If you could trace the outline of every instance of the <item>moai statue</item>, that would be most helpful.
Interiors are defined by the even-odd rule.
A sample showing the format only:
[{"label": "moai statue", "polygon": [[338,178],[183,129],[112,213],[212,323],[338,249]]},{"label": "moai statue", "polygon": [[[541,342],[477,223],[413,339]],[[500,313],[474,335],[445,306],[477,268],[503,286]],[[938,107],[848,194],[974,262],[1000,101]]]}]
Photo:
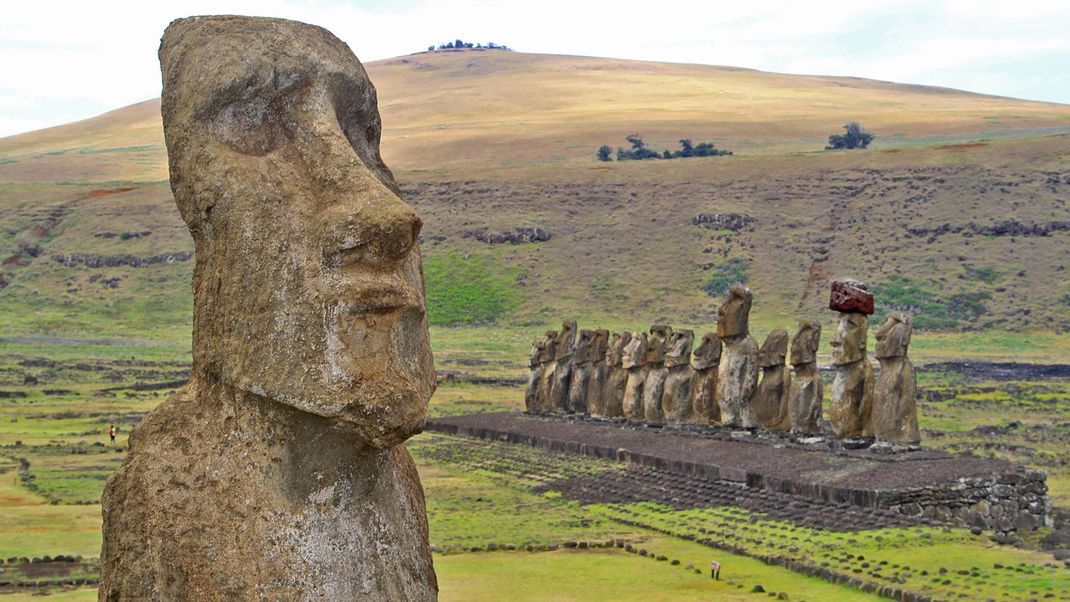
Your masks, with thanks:
[{"label": "moai statue", "polygon": [[722,354],[722,343],[715,333],[705,333],[698,347],[694,352],[691,366],[693,370],[690,388],[692,412],[691,421],[703,424],[720,423],[720,410],[716,398],[719,362]]},{"label": "moai statue", "polygon": [[552,413],[568,413],[569,389],[572,372],[572,356],[575,350],[577,326],[575,321],[565,321],[557,338],[554,359],[554,365],[548,405]]},{"label": "moai statue", "polygon": [[595,333],[591,330],[579,330],[579,334],[572,357],[572,371],[569,384],[567,413],[582,414],[587,414],[587,404],[586,395],[591,366],[589,354],[592,350],[591,345],[594,340]]},{"label": "moai statue", "polygon": [[645,333],[633,332],[628,343],[624,348],[622,360],[622,366],[627,372],[627,379],[622,402],[623,416],[630,421],[640,421],[644,420],[643,390],[647,375],[646,359],[647,355],[647,338]]},{"label": "moai statue", "polygon": [[603,390],[605,386],[607,368],[605,360],[606,359],[608,338],[609,334],[607,330],[601,329],[595,331],[588,354],[588,359],[590,363],[590,374],[588,380],[585,397],[587,401],[587,408],[590,415],[600,417],[607,417],[607,412],[604,402]]},{"label": "moai statue", "polygon": [[833,281],[829,308],[840,312],[837,329],[831,341],[832,351],[832,362],[836,369],[828,412],[831,428],[836,436],[842,438],[868,437],[873,435],[871,419],[874,380],[873,369],[868,360],[866,351],[868,322],[867,314],[873,314],[873,297],[861,282],[851,280]]},{"label": "moai statue", "polygon": [[554,358],[557,347],[558,332],[553,330],[545,332],[543,350],[540,360],[542,367],[537,391],[536,406],[541,413],[549,413],[553,411],[550,399],[550,394],[553,384],[556,365]]},{"label": "moai statue", "polygon": [[754,338],[749,335],[749,313],[752,302],[752,293],[739,283],[731,287],[718,311],[718,336],[725,346],[719,365],[717,399],[720,409],[722,423],[728,426],[750,428],[757,426],[751,402],[758,381],[758,346]]},{"label": "moai statue", "polygon": [[607,417],[615,418],[624,417],[623,402],[629,372],[622,365],[625,350],[631,339],[631,333],[624,331],[619,333],[614,333],[608,343],[605,362],[606,372],[605,383],[602,390],[602,406]]},{"label": "moai statue", "polygon": [[429,340],[418,238],[422,220],[401,198],[394,178],[379,156],[380,124],[375,89],[351,49],[323,28],[280,19],[227,16],[175,19],[164,33],[159,52],[163,78],[161,112],[174,199],[195,243],[192,367],[189,383],[149,413],[131,434],[129,454],[103,488],[99,596],[100,600],[436,600],[437,594],[423,494],[416,467],[402,443],[422,429],[436,381]]},{"label": "moai statue", "polygon": [[761,370],[761,379],[752,401],[755,418],[759,426],[769,429],[786,430],[790,427],[790,421],[787,417],[787,402],[790,385],[790,374],[785,365],[788,346],[788,334],[785,329],[777,328],[770,332],[759,351],[758,364]]},{"label": "moai statue", "polygon": [[666,422],[675,423],[692,421],[693,416],[693,409],[690,392],[690,387],[692,376],[690,361],[694,339],[693,331],[689,330],[672,331],[664,362],[665,368],[668,373],[665,379],[661,404]]},{"label": "moai statue", "polygon": [[531,413],[538,413],[541,409],[539,404],[538,395],[539,385],[545,370],[545,364],[543,361],[545,354],[545,349],[548,339],[544,336],[533,341],[531,349],[529,353],[529,363],[530,373],[525,392],[525,402],[526,412]]},{"label": "moai statue", "polygon": [[819,346],[821,327],[815,320],[802,319],[792,341],[790,360],[795,372],[791,377],[788,398],[788,413],[791,433],[814,435],[821,433],[820,423],[822,412],[823,382],[818,370],[816,354]]},{"label": "moai statue", "polygon": [[876,334],[877,343],[876,355],[881,367],[875,386],[872,419],[874,435],[878,441],[902,444],[916,444],[920,442],[920,436],[917,417],[916,392],[916,378],[913,366],[907,356],[914,321],[910,315],[895,313],[887,316],[885,323]]},{"label": "moai statue", "polygon": [[650,329],[650,336],[647,342],[646,358],[647,376],[643,386],[643,405],[644,419],[651,423],[660,423],[664,421],[664,416],[661,404],[664,390],[664,385],[668,372],[665,366],[665,357],[672,331],[671,327],[664,325],[653,325]]}]

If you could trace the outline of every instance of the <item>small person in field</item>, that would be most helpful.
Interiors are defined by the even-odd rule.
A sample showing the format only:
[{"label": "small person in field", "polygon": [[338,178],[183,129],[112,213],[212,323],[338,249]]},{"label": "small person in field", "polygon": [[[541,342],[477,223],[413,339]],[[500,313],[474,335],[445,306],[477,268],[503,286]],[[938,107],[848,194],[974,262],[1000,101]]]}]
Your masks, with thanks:
[{"label": "small person in field", "polygon": [[111,425],[108,432],[113,446],[115,445],[115,441],[117,432],[117,430],[114,425]]}]

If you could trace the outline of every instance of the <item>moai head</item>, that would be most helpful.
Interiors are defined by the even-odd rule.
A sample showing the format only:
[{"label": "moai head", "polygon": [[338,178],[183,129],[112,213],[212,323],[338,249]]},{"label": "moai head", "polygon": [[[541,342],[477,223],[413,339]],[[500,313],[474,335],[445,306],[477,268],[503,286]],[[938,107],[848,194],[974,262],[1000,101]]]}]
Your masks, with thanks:
[{"label": "moai head", "polygon": [[529,354],[529,367],[533,368],[537,367],[540,363],[545,350],[545,344],[546,340],[545,337],[540,337],[533,341]]},{"label": "moai head", "polygon": [[572,358],[573,363],[580,364],[588,362],[590,358],[588,354],[591,350],[591,345],[595,336],[595,331],[585,329],[579,331]]},{"label": "moai head", "polygon": [[721,339],[747,335],[749,331],[748,320],[752,302],[752,293],[739,283],[731,286],[718,310],[718,325],[717,334]]},{"label": "moai head", "polygon": [[909,314],[901,313],[892,313],[887,316],[885,322],[876,334],[877,343],[876,350],[876,358],[906,357],[913,327],[913,318]]},{"label": "moai head", "polygon": [[706,333],[703,336],[699,345],[695,350],[693,355],[692,366],[695,370],[706,370],[718,366],[722,351],[722,343],[715,333]]},{"label": "moai head", "polygon": [[554,356],[556,352],[556,347],[558,332],[550,330],[552,331],[546,331],[543,338],[543,344],[542,353],[540,357],[540,363],[547,363],[554,360]]},{"label": "moai head", "polygon": [[607,365],[616,367],[620,367],[622,362],[625,348],[631,340],[631,333],[625,331],[617,333],[614,333],[611,337],[607,347],[606,360]]},{"label": "moai head", "polygon": [[161,111],[174,199],[195,241],[193,355],[194,375],[332,420],[374,448],[394,446],[422,429],[436,381],[428,335],[418,238],[422,221],[399,196],[399,188],[378,152],[381,128],[375,89],[351,49],[325,29],[287,20],[244,17],[198,17],[175,20],[166,30],[159,51],[163,80]]},{"label": "moai head", "polygon": [[576,321],[566,321],[562,323],[562,328],[556,339],[555,359],[559,361],[568,359],[574,351],[577,327]]},{"label": "moai head", "polygon": [[670,336],[668,347],[664,359],[666,367],[671,367],[689,364],[694,339],[693,330],[675,330]]},{"label": "moai head", "polygon": [[595,363],[600,363],[604,361],[606,357],[608,340],[609,334],[608,330],[598,328],[595,332],[588,355],[588,360]]},{"label": "moai head", "polygon": [[784,365],[788,344],[788,334],[786,330],[782,328],[777,328],[770,332],[759,350],[758,361],[759,367],[763,368]]},{"label": "moai head", "polygon": [[650,329],[650,335],[647,340],[646,353],[646,364],[660,364],[664,362],[665,354],[669,339],[671,335],[672,331],[671,327],[666,325],[653,325]]},{"label": "moai head", "polygon": [[844,365],[865,359],[868,328],[868,320],[865,314],[857,313],[841,313],[835,333],[831,341],[832,353],[832,364],[837,365]]},{"label": "moai head", "polygon": [[821,327],[817,321],[806,319],[801,319],[791,344],[791,363],[794,367],[816,362],[816,356],[819,346]]},{"label": "moai head", "polygon": [[624,347],[621,366],[625,369],[640,367],[646,364],[647,346],[647,339],[645,333],[637,332],[633,332],[628,342]]}]

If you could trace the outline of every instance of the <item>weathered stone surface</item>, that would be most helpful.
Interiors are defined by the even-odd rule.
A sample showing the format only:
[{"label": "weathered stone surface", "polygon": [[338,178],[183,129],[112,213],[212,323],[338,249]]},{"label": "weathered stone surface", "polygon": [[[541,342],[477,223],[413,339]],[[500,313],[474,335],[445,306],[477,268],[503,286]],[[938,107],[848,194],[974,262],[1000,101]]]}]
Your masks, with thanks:
[{"label": "weathered stone surface", "polygon": [[625,331],[613,334],[607,347],[606,360],[606,380],[603,390],[603,405],[607,417],[624,417],[623,404],[626,384],[628,379],[628,372],[622,365],[625,349],[631,339],[631,333]]},{"label": "weathered stone surface", "polygon": [[795,433],[812,435],[820,433],[820,422],[822,411],[823,383],[817,369],[816,353],[819,346],[821,326],[817,321],[802,319],[792,341],[791,352],[791,359],[794,369],[789,388],[788,400],[790,424],[790,430]]},{"label": "weathered stone surface", "polygon": [[553,386],[554,372],[556,365],[554,358],[555,353],[556,354],[558,331],[547,331],[544,336],[545,340],[545,344],[542,357],[539,359],[543,365],[538,386],[536,404],[540,412],[547,413],[553,410],[550,400],[550,392]]},{"label": "weathered stone surface", "polygon": [[543,336],[533,341],[529,354],[529,365],[530,371],[528,381],[525,390],[525,407],[527,412],[537,412],[541,411],[539,400],[539,386],[545,372],[545,364],[546,348],[548,341],[547,336]]},{"label": "weathered stone surface", "polygon": [[828,411],[830,426],[837,437],[846,438],[872,436],[871,416],[873,397],[874,375],[866,353],[868,322],[866,315],[861,313],[841,313],[836,332],[832,339],[832,362],[836,369]]},{"label": "weathered stone surface", "polygon": [[718,311],[718,335],[725,347],[720,361],[717,387],[717,399],[723,424],[747,428],[757,426],[751,402],[758,381],[758,344],[749,334],[749,313],[753,297],[749,290],[738,284],[731,287]]},{"label": "weathered stone surface", "polygon": [[698,347],[694,352],[692,362],[692,380],[690,385],[692,412],[692,417],[691,421],[706,424],[720,422],[720,410],[716,400],[717,383],[719,363],[722,352],[722,343],[715,333],[705,333]]},{"label": "weathered stone surface", "polygon": [[604,403],[603,391],[605,384],[607,370],[606,357],[609,333],[604,329],[595,330],[588,355],[591,366],[585,396],[588,413],[594,416],[606,416],[607,414]]},{"label": "weathered stone surface", "polygon": [[557,338],[552,373],[552,378],[549,391],[549,400],[548,404],[551,412],[564,413],[568,411],[568,395],[572,369],[572,355],[575,349],[577,326],[575,321],[564,321]]},{"label": "weathered stone surface", "polygon": [[753,408],[755,419],[758,425],[765,428],[787,430],[790,426],[787,409],[788,405],[787,401],[790,384],[790,375],[785,365],[788,343],[788,334],[786,330],[779,328],[770,332],[759,351],[758,364],[761,369],[761,380],[756,390],[751,404]]},{"label": "weathered stone surface", "polygon": [[663,410],[661,404],[665,380],[669,374],[665,366],[665,357],[672,331],[671,327],[664,325],[653,325],[650,329],[650,335],[647,342],[646,361],[647,374],[643,387],[643,406],[644,418],[647,422],[658,423],[664,420]]},{"label": "weathered stone surface", "polygon": [[907,314],[890,314],[876,335],[877,341],[876,356],[882,367],[875,385],[872,415],[873,433],[877,440],[905,444],[915,444],[920,442],[917,414],[916,391],[916,378],[913,365],[906,355],[912,333],[913,319]]},{"label": "weathered stone surface", "polygon": [[848,280],[832,280],[829,307],[832,310],[845,313],[859,313],[870,315],[874,313],[874,302],[873,295],[869,293],[865,284],[859,281],[847,279]]},{"label": "weathered stone surface", "polygon": [[668,373],[665,380],[661,404],[665,421],[673,423],[691,421],[693,413],[690,394],[691,372],[690,362],[694,337],[693,330],[679,330],[673,332],[670,338],[669,345],[664,364]]},{"label": "weathered stone surface", "polygon": [[622,404],[624,417],[629,420],[640,421],[644,419],[643,398],[643,388],[647,373],[646,365],[647,347],[646,333],[633,332],[628,343],[624,348],[622,366],[627,372],[627,377]]},{"label": "weathered stone surface", "polygon": [[591,369],[591,363],[589,359],[589,354],[594,351],[591,347],[596,333],[592,330],[580,330],[572,358],[572,370],[569,385],[567,413],[585,414],[587,409],[586,395]]},{"label": "weathered stone surface", "polygon": [[147,416],[131,435],[129,456],[106,484],[102,504],[104,527],[99,595],[102,600],[197,599],[435,599],[437,587],[431,558],[423,496],[415,466],[400,443],[423,428],[435,377],[427,331],[418,241],[420,218],[398,197],[398,187],[379,155],[380,125],[374,88],[353,53],[327,30],[291,21],[242,17],[205,17],[177,20],[165,32],[160,51],[163,80],[162,111],[174,197],[195,241],[193,367],[189,384]]}]

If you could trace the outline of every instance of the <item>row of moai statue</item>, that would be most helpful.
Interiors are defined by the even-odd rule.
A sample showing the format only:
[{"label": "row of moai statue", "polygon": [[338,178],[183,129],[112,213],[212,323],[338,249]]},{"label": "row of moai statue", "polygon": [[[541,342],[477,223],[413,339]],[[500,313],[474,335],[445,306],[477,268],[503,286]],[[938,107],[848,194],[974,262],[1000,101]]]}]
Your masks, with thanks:
[{"label": "row of moai statue", "polygon": [[821,327],[815,320],[802,319],[789,347],[788,332],[781,328],[771,331],[760,348],[748,331],[752,293],[741,285],[732,285],[718,311],[717,332],[704,334],[696,348],[693,330],[675,330],[666,325],[653,325],[648,332],[610,333],[606,330],[577,330],[576,321],[565,321],[560,332],[551,330],[533,343],[529,360],[531,371],[525,395],[525,406],[531,413],[579,414],[652,423],[698,423],[787,431],[802,435],[832,434],[840,438],[869,438],[896,444],[917,444],[920,438],[917,424],[914,369],[906,355],[912,331],[912,318],[906,314],[890,314],[876,336],[880,373],[876,380],[866,352],[868,316],[873,313],[873,298],[861,281],[833,281],[830,308],[839,312],[838,326],[832,341],[832,361],[835,372],[825,426],[823,418],[823,383],[816,364]]}]

